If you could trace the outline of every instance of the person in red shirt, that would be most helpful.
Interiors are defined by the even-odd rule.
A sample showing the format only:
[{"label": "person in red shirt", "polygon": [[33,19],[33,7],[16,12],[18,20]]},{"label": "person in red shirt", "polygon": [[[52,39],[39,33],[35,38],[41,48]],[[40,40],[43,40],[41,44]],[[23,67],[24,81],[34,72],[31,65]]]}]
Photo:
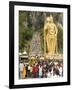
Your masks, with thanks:
[{"label": "person in red shirt", "polygon": [[37,63],[35,66],[35,78],[39,77],[38,76],[39,67]]}]

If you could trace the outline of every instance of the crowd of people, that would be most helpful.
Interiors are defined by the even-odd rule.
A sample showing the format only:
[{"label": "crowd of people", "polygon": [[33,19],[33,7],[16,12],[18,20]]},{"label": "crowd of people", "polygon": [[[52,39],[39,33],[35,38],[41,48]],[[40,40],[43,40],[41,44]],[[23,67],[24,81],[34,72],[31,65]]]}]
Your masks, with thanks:
[{"label": "crowd of people", "polygon": [[45,78],[58,77],[63,77],[63,62],[58,61],[54,61],[50,60],[51,61],[41,61],[34,63],[36,64],[31,65],[23,63],[20,63],[20,69],[19,67],[20,73],[19,72],[20,79],[31,78]]}]

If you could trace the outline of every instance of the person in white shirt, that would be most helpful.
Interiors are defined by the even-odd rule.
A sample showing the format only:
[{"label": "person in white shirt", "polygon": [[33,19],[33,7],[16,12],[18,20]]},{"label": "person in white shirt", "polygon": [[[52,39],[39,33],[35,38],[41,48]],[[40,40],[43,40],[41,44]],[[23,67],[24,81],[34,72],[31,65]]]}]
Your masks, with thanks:
[{"label": "person in white shirt", "polygon": [[42,75],[42,66],[40,64],[39,69],[39,76],[41,79]]},{"label": "person in white shirt", "polygon": [[63,71],[63,70],[61,66],[59,68],[59,72],[60,76],[64,76],[62,75]]},{"label": "person in white shirt", "polygon": [[47,73],[47,78],[51,78],[52,77],[51,68],[50,68]]}]

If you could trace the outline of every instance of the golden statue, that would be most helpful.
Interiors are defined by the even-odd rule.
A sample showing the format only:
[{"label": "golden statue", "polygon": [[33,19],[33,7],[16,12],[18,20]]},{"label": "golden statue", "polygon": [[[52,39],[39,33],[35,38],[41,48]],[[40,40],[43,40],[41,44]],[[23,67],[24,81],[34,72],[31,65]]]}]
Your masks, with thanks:
[{"label": "golden statue", "polygon": [[47,17],[46,20],[44,27],[44,53],[45,57],[47,55],[55,55],[53,54],[57,53],[57,36],[58,30],[56,25],[54,24],[52,15],[49,16],[51,17]]}]

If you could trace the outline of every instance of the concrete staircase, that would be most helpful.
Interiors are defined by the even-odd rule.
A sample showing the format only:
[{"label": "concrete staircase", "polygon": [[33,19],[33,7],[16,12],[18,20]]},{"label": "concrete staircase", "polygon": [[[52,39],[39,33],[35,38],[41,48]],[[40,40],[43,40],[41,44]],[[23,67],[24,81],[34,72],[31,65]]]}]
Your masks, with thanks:
[{"label": "concrete staircase", "polygon": [[30,47],[31,51],[30,49],[30,56],[35,56],[36,55],[40,56],[41,52],[42,52],[41,49],[41,44],[40,37],[40,33],[39,32],[35,32],[33,35],[33,36]]}]

